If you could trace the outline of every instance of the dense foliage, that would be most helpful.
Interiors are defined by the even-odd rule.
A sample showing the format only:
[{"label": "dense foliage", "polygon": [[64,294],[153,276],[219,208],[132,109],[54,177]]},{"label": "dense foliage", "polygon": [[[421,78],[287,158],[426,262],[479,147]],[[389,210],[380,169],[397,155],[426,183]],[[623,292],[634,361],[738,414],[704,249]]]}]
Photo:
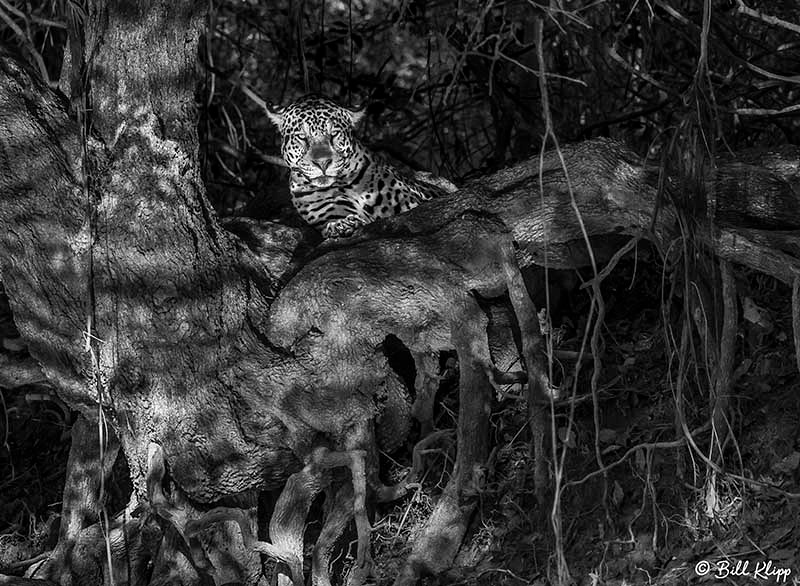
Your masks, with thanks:
[{"label": "dense foliage", "polygon": [[[539,151],[548,123],[559,140],[570,141],[601,135],[622,138],[643,152],[658,156],[673,143],[700,144],[708,151],[799,142],[800,50],[797,3],[733,0],[699,2],[680,0],[537,2],[530,0],[406,0],[402,2],[354,0],[213,1],[208,12],[208,32],[200,56],[205,81],[198,93],[202,150],[212,195],[219,210],[228,213],[257,197],[270,215],[285,203],[282,172],[259,155],[277,154],[278,137],[258,106],[241,91],[244,84],[277,106],[308,92],[319,92],[349,105],[365,105],[369,111],[360,133],[371,145],[414,167],[435,171],[457,180],[487,172]],[[75,2],[0,3],[0,40],[19,46],[56,84],[61,70],[67,22],[80,17],[85,9]],[[541,73],[546,83],[548,110],[543,109]]]},{"label": "dense foliage", "polygon": [[[766,3],[666,1],[537,3],[528,1],[464,1],[348,2],[319,0],[302,2],[216,4],[203,60],[206,67],[204,135],[209,169],[217,181],[242,186],[241,199],[263,194],[264,186],[272,184],[274,169],[262,172],[252,152],[277,153],[275,133],[256,107],[238,89],[246,83],[267,100],[279,105],[310,91],[323,93],[346,104],[367,105],[369,115],[360,134],[373,145],[410,164],[458,179],[481,174],[539,151],[548,122],[560,140],[573,141],[600,135],[618,137],[655,156],[673,141],[692,142],[697,134],[708,151],[800,141],[797,111],[800,54],[797,31],[768,20],[798,21],[798,9],[792,1]],[[544,71],[549,109],[545,117],[540,74]]]}]

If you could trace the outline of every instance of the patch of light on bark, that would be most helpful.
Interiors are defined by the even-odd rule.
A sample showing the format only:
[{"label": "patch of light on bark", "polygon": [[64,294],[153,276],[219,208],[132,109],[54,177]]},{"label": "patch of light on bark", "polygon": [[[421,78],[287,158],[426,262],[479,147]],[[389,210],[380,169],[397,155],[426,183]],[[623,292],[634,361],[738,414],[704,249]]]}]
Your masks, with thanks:
[{"label": "patch of light on bark", "polygon": [[[88,252],[92,243],[91,234],[91,222],[89,218],[86,218],[76,236],[70,243],[70,248],[75,256],[81,256]],[[68,260],[62,255],[58,255],[58,258],[53,259],[54,263],[59,263]]]},{"label": "patch of light on bark", "polygon": [[169,163],[165,170],[165,178],[159,181],[159,189],[167,192],[173,190],[172,184],[166,178],[174,179],[182,174],[181,170],[185,163],[187,158],[179,143],[171,139],[162,136],[158,130],[160,126],[155,113],[145,107],[140,107],[135,113],[135,118],[139,121],[138,128],[139,134],[146,142],[151,152],[164,157]]}]

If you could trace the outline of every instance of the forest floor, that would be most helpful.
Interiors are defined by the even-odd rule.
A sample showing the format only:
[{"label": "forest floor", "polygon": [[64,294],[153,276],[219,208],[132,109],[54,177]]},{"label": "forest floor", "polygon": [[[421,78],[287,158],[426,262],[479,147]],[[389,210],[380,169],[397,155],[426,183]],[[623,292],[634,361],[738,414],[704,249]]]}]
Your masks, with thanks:
[{"label": "forest floor", "polygon": [[[736,384],[730,400],[732,435],[724,451],[724,473],[710,474],[701,456],[684,446],[656,448],[646,447],[684,437],[676,428],[675,378],[678,358],[667,339],[680,339],[679,320],[673,317],[671,331],[665,331],[660,270],[622,263],[602,288],[607,312],[598,396],[596,433],[590,381],[593,361],[588,360],[578,377],[575,410],[571,427],[568,405],[554,410],[558,455],[565,454],[559,514],[564,556],[574,583],[582,585],[687,584],[800,584],[800,385],[792,341],[791,290],[759,275],[739,273],[736,280],[742,304],[737,335]],[[452,572],[427,584],[476,585],[542,585],[556,583],[552,506],[539,507],[534,492],[525,407],[518,400],[499,401],[494,411],[495,464],[481,497],[478,512]],[[432,466],[421,491],[383,514],[376,526],[375,547],[387,580],[397,571],[435,503],[435,495],[447,481],[447,465]],[[706,371],[698,360],[683,395],[683,417],[689,429],[696,430],[709,421]],[[575,302],[579,333],[583,330],[589,298]],[[697,436],[698,452],[708,455],[709,431]],[[579,350],[581,340],[576,336],[563,342],[560,349]],[[673,316],[680,315],[680,299],[671,306]],[[565,388],[571,388],[574,377],[568,374]],[[574,363],[562,365],[567,372],[574,370]],[[458,411],[452,404],[443,417]]]},{"label": "forest floor", "polygon": [[[724,473],[710,474],[702,456],[686,447],[651,447],[684,437],[676,428],[675,378],[678,358],[668,340],[679,339],[680,299],[672,303],[671,327],[665,327],[660,269],[622,263],[602,287],[607,311],[597,405],[597,426],[590,387],[592,360],[585,361],[575,385],[577,402],[570,426],[569,408],[563,404],[554,410],[558,455],[565,453],[559,514],[564,556],[574,583],[583,585],[662,584],[800,584],[800,390],[792,340],[791,291],[768,279],[739,272],[737,281],[743,305],[737,338],[737,380],[730,400],[733,437],[725,447]],[[540,506],[534,492],[526,407],[518,397],[498,400],[493,413],[493,461],[470,530],[452,571],[425,584],[478,585],[542,585],[556,583],[552,505]],[[72,416],[54,396],[34,388],[2,392],[0,427],[0,573],[21,573],[29,562],[55,545]],[[381,584],[390,584],[430,514],[451,470],[453,452],[444,449],[431,453],[421,487],[402,500],[376,509],[372,545]],[[689,430],[700,428],[708,419],[707,375],[700,359],[693,363],[683,397],[683,418]],[[571,305],[576,327],[560,349],[578,351],[589,302],[578,295]],[[455,392],[441,401],[437,423],[442,429],[454,425]],[[564,388],[572,388],[574,363],[563,363]],[[698,435],[698,453],[708,454],[709,433]],[[408,460],[395,454],[396,463],[386,465],[398,475]],[[125,479],[117,479],[116,490],[125,491]]]}]

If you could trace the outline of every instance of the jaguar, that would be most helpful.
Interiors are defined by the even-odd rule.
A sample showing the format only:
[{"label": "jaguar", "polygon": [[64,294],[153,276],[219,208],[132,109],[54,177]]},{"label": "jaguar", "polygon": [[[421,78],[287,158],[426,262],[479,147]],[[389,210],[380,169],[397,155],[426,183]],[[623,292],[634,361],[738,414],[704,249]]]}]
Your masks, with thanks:
[{"label": "jaguar", "polygon": [[359,226],[367,224],[381,217],[388,217],[410,210],[424,201],[456,189],[449,181],[423,172],[412,177],[401,172],[381,156],[365,147],[354,134],[355,127],[363,117],[364,110],[344,107],[323,96],[312,94],[303,97],[282,108],[266,107],[268,117],[278,129],[282,138],[281,153],[290,171],[290,189],[292,203],[302,218],[309,224],[320,229],[324,238],[339,238],[351,235]]}]

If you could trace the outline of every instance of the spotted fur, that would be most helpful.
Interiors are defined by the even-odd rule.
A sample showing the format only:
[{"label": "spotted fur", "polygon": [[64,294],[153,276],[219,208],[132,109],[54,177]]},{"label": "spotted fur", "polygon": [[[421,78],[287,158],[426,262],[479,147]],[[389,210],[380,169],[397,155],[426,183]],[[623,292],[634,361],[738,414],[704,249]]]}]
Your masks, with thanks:
[{"label": "spotted fur", "polygon": [[379,156],[365,148],[353,133],[354,128],[364,112],[343,107],[326,98],[310,94],[278,110],[267,110],[270,119],[278,128],[282,136],[282,155],[291,172],[290,187],[293,205],[306,222],[320,229],[325,237],[340,237],[350,235],[358,226],[369,223],[378,218],[392,216],[414,208],[421,202],[448,191],[440,183],[413,179],[402,174]]}]

